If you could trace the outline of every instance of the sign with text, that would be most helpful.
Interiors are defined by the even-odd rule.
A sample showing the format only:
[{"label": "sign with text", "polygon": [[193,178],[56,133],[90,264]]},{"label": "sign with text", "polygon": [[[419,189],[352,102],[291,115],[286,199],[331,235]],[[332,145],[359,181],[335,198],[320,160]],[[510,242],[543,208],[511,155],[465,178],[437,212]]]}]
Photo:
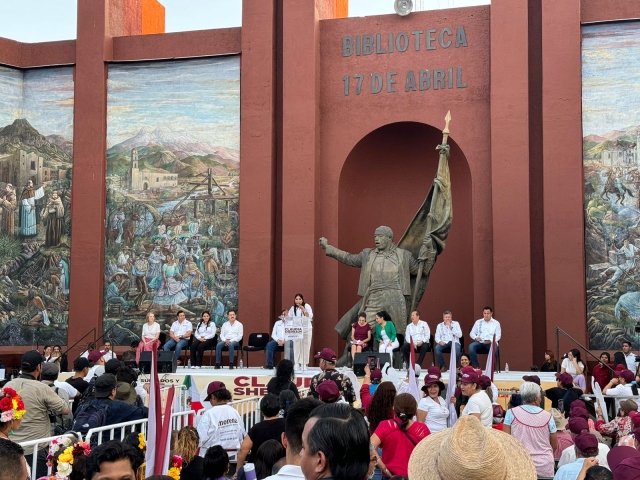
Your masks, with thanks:
[{"label": "sign with text", "polygon": [[[352,36],[343,36],[342,41],[342,57],[357,57],[375,55],[403,54],[408,51],[427,52],[439,49],[466,48],[468,44],[464,25],[452,28],[413,30],[409,32],[368,34]],[[395,93],[404,88],[404,92],[467,88],[463,75],[463,66],[436,66],[436,68],[422,68],[412,69],[405,72],[394,71],[347,74],[343,76],[344,96],[360,95],[364,92],[374,95],[382,93]]]},{"label": "sign with text", "polygon": [[294,340],[298,340],[303,338],[303,330],[302,321],[291,320],[289,321],[285,321],[284,333],[284,337],[285,341]]}]

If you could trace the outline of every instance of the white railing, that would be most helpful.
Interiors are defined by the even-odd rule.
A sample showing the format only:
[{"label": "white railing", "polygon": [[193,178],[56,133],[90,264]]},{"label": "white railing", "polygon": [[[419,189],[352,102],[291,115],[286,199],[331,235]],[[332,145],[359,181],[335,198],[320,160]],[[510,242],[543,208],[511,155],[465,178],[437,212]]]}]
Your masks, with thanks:
[{"label": "white railing", "polygon": [[260,421],[260,413],[259,404],[262,397],[256,397],[251,397],[235,401],[229,403],[229,405],[236,409],[243,419],[245,428],[245,432],[248,432],[250,428]]},{"label": "white railing", "polygon": [[[87,433],[84,440],[90,443],[92,435],[98,435],[97,444],[101,444],[102,442],[116,439],[123,440],[130,433],[138,431],[137,428],[139,426],[141,432],[146,435],[147,431],[148,419],[143,419],[90,429]],[[189,416],[193,415],[197,412],[188,409],[187,411],[175,412],[171,414],[171,430],[178,430],[189,424]],[[119,435],[115,434],[119,429]]]},{"label": "white railing", "polygon": [[[187,398],[188,400],[188,391],[184,385],[173,385],[176,387],[174,399],[174,409],[177,410],[183,411],[188,409]],[[171,387],[169,386],[162,386],[160,390],[162,399],[165,399],[165,397]],[[146,397],[149,398],[149,396]]]},{"label": "white railing", "polygon": [[[37,478],[36,473],[37,471],[39,446],[45,444],[47,445],[47,453],[50,442],[60,437],[61,436],[57,435],[53,436],[30,441],[20,442],[19,445],[26,449],[28,447],[33,447],[33,458],[31,466],[30,464],[32,478]],[[64,437],[68,437],[74,440],[80,440],[82,439],[80,434],[68,433],[63,435]],[[51,474],[51,469],[52,468],[48,467],[48,476],[52,475]]]}]

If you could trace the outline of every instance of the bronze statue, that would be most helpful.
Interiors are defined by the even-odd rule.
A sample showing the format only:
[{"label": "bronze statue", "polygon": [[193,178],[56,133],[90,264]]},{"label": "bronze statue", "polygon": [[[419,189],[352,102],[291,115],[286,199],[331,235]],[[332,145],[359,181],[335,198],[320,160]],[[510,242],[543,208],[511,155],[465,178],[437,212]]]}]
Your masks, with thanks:
[{"label": "bronze statue", "polygon": [[[443,143],[436,148],[439,152],[439,164],[437,173],[428,195],[397,246],[393,242],[393,231],[388,227],[382,226],[377,228],[374,235],[375,249],[367,248],[358,254],[350,254],[328,244],[327,238],[320,238],[319,243],[327,255],[347,265],[361,268],[358,293],[363,298],[341,318],[335,328],[342,338],[349,344],[352,324],[356,321],[359,313],[364,312],[370,325],[375,327],[375,313],[385,309],[394,321],[398,333],[404,333],[411,312],[419,303],[426,288],[432,267],[444,249],[452,221],[452,199],[449,166],[448,126],[451,116],[448,112],[443,133]],[[346,351],[339,364],[346,364]]]}]

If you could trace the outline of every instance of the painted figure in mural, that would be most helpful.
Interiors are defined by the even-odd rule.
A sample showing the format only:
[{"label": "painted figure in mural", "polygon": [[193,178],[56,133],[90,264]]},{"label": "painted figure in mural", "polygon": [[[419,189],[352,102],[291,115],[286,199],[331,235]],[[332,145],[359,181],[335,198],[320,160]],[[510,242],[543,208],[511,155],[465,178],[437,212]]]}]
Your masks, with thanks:
[{"label": "painted figure in mural", "polygon": [[137,258],[133,264],[132,273],[134,275],[138,294],[135,298],[134,302],[138,310],[141,310],[143,301],[144,301],[148,292],[148,287],[146,278],[149,268],[149,262],[146,258],[146,252],[142,249],[138,254]]},{"label": "painted figure in mural", "polygon": [[193,259],[194,256],[188,255],[186,259],[184,276],[185,278],[184,282],[189,288],[185,290],[189,298],[189,302],[196,298],[203,297],[204,276]]},{"label": "painted figure in mural", "polygon": [[221,261],[222,265],[226,267],[231,266],[232,262],[232,254],[229,248],[229,245],[233,239],[236,232],[232,230],[228,232],[220,231],[221,239],[223,245],[223,249],[221,253]]},{"label": "painted figure in mural", "polygon": [[191,235],[197,235],[199,232],[200,227],[200,223],[201,223],[199,218],[198,218],[189,224],[189,231]]},{"label": "painted figure in mural", "polygon": [[37,313],[28,321],[28,325],[33,326],[46,326],[50,325],[50,321],[46,307],[43,301],[40,296],[36,295],[35,290],[29,290],[28,295],[28,301],[24,311],[21,313],[23,314],[27,312],[31,308],[35,309]]},{"label": "painted figure in mural", "polygon": [[147,276],[149,282],[155,278],[160,276],[163,262],[166,258],[162,251],[160,246],[155,246],[153,251],[150,254],[148,259],[149,265]]},{"label": "painted figure in mural", "polygon": [[131,263],[131,256],[128,252],[132,250],[128,247],[123,248],[118,255],[117,262],[117,268],[123,271],[128,272],[130,271]]},{"label": "painted figure in mural", "polygon": [[60,274],[59,273],[61,291],[64,296],[69,296],[69,266],[66,260],[61,259],[58,265],[59,270]]},{"label": "painted figure in mural", "polygon": [[43,210],[42,215],[43,222],[46,228],[45,246],[50,247],[58,246],[60,243],[61,237],[64,230],[64,207],[57,191],[53,191],[48,200],[47,204]]},{"label": "painted figure in mural", "polygon": [[614,265],[609,267],[600,273],[598,277],[603,278],[612,272],[613,272],[613,276],[607,280],[598,288],[603,290],[610,286],[618,283],[622,279],[634,274],[636,270],[636,259],[640,253],[640,249],[626,239],[623,242],[623,246],[616,250],[624,255],[625,261],[618,265]]},{"label": "painted figure in mural", "polygon": [[37,220],[36,215],[36,201],[44,196],[44,192],[41,186],[35,191],[32,180],[28,180],[23,189],[21,196],[20,221],[20,232],[22,236],[35,236],[37,232],[36,227]]},{"label": "painted figure in mural", "polygon": [[111,231],[117,230],[118,232],[117,239],[116,237],[115,243],[122,243],[123,230],[123,226],[126,219],[125,212],[124,213],[125,208],[121,205],[111,221]]},{"label": "painted figure in mural", "polygon": [[127,311],[129,308],[129,304],[122,295],[127,291],[128,282],[126,280],[130,277],[125,271],[118,271],[110,277],[110,282],[107,288],[106,297],[107,304],[121,304],[123,311]]},{"label": "painted figure in mural", "polygon": [[623,169],[619,168],[613,168],[608,171],[601,198],[609,200],[609,195],[613,194],[617,196],[616,203],[620,203],[622,205],[627,194],[632,197],[634,197],[632,191],[623,184],[622,178],[624,175]]},{"label": "painted figure in mural", "polygon": [[182,280],[182,276],[173,254],[166,255],[166,263],[162,265],[161,274],[153,279],[148,285],[157,291],[151,303],[158,305],[162,305],[172,307],[188,300],[184,292],[188,287]]},{"label": "painted figure in mural", "polygon": [[207,282],[210,288],[213,289],[215,285],[216,281],[216,276],[219,272],[218,264],[216,263],[214,255],[218,256],[215,249],[211,248],[207,252],[203,254],[203,270],[207,277]]},{"label": "painted figure in mural", "polygon": [[6,186],[5,191],[0,196],[0,205],[2,208],[2,222],[0,227],[3,234],[13,236],[15,232],[15,211],[17,208],[17,199],[15,190],[12,184],[8,183]]}]

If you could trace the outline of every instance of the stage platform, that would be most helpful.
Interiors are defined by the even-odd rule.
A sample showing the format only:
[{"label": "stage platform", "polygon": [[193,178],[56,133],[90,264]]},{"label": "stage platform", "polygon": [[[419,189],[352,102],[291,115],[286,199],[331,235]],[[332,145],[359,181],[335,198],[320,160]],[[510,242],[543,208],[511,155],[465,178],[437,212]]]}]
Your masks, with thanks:
[{"label": "stage platform", "polygon": [[[228,370],[228,366],[217,370],[212,367],[206,367],[198,369],[192,369],[184,367],[178,367],[175,373],[160,373],[161,383],[168,385],[183,385],[187,377],[191,375],[191,380],[201,392],[205,390],[209,383],[213,381],[222,381],[232,393],[234,400],[255,396],[262,396],[266,394],[268,381],[275,376],[275,369],[271,370],[258,367]],[[522,376],[527,375],[538,375],[541,380],[541,386],[545,389],[556,387],[555,373],[517,371],[494,373],[494,382],[500,391],[507,391],[513,387],[518,388],[523,381]],[[321,372],[316,366],[301,372],[296,372],[295,383],[299,389],[308,387],[313,376]],[[64,380],[72,376],[72,373],[61,373],[59,379]],[[138,380],[142,382],[148,382],[148,375],[142,374]],[[442,375],[442,380],[446,385],[448,382],[448,372]],[[398,375],[401,379],[406,377],[406,371],[397,371]],[[421,376],[423,380],[426,373],[426,367]],[[361,377],[357,379],[361,383],[363,379]]]}]

